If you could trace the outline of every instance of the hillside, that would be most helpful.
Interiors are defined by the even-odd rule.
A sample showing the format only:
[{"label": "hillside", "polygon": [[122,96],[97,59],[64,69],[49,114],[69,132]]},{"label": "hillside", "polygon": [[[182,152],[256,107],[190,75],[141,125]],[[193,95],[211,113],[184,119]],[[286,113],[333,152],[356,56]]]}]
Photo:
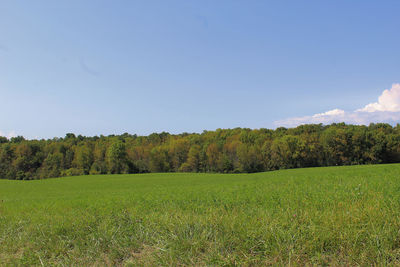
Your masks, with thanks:
[{"label": "hillside", "polygon": [[184,173],[80,176],[34,181],[20,181],[0,180],[0,263],[7,265],[142,265],[251,265],[286,264],[301,265],[307,264],[354,265],[400,265],[400,195],[399,164],[379,165],[297,169],[251,174],[208,174]]}]

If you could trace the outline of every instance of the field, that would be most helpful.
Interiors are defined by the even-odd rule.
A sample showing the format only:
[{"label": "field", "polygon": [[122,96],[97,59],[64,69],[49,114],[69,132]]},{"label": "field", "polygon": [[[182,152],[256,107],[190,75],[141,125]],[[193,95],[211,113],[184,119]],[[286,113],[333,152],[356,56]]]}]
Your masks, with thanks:
[{"label": "field", "polygon": [[174,265],[321,265],[400,265],[400,164],[378,165],[298,169],[251,174],[197,174],[185,173],[83,176],[31,181],[18,181],[0,180],[0,265],[130,265],[135,266]]}]

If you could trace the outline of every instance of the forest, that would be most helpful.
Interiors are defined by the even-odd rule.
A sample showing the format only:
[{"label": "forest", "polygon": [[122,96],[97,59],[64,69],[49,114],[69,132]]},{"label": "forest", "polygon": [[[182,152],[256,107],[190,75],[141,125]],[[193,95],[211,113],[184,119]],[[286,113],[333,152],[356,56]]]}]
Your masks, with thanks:
[{"label": "forest", "polygon": [[198,133],[171,134],[164,132],[141,136],[129,134],[87,137],[69,133],[63,138],[56,138],[45,140],[26,140],[21,136],[10,138],[0,137],[0,178],[7,179],[27,180],[66,176],[97,174],[114,174],[160,172],[208,172],[231,173],[248,173],[293,168],[327,166],[390,163],[400,162],[400,124],[393,126],[384,123],[372,124],[368,126],[347,125],[342,122],[329,125],[316,124],[302,125],[295,128],[259,129],[236,128],[232,129],[220,129]]}]

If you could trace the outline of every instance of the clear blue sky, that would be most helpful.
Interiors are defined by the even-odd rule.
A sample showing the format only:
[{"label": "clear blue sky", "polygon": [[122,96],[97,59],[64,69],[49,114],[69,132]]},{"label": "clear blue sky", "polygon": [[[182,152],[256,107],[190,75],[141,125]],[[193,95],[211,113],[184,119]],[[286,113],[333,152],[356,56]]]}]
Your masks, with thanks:
[{"label": "clear blue sky", "polygon": [[376,101],[383,90],[400,81],[400,1],[163,1],[71,1],[23,1],[5,0],[0,2],[0,130],[3,135],[18,134],[29,138],[63,136],[68,132],[87,135],[131,133],[144,134],[165,131],[173,133],[202,131],[233,127],[270,128],[276,127],[274,122],[292,117],[312,115],[334,109],[355,110]]}]

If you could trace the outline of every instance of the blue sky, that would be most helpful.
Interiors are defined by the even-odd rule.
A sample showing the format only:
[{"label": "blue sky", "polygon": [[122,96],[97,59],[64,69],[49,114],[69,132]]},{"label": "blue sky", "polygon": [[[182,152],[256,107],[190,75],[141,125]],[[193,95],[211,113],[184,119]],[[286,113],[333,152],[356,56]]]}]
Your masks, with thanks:
[{"label": "blue sky", "polygon": [[[400,104],[400,59],[400,1],[168,1],[20,1],[6,0],[0,2],[0,134],[7,136],[23,135],[29,138],[49,138],[71,132],[88,135],[131,133],[144,134],[165,131],[176,133],[238,127],[261,128],[274,128],[278,126],[293,126],[303,123],[341,120],[360,124],[372,121],[395,121],[399,120]],[[381,102],[378,97],[383,95],[385,88],[389,90]],[[364,109],[369,104],[374,108]]]}]

